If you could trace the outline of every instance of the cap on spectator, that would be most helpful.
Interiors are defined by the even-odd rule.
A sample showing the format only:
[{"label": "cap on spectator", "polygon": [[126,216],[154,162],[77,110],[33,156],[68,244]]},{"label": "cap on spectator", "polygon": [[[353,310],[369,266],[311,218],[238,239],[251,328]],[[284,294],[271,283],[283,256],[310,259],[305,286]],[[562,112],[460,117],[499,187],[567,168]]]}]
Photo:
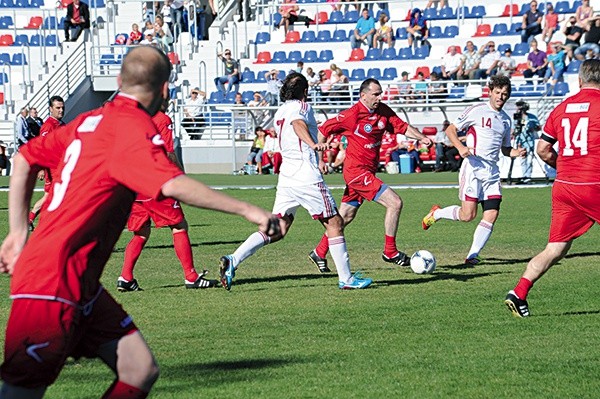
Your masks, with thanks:
[{"label": "cap on spectator", "polygon": [[512,51],[510,47],[509,47],[505,49],[504,53],[511,53],[512,55]]},{"label": "cap on spectator", "polygon": [[401,74],[401,76],[407,76],[410,74],[406,71],[403,71]]},{"label": "cap on spectator", "polygon": [[144,36],[146,36],[150,35],[150,36],[154,35],[154,31],[149,29],[144,31]]},{"label": "cap on spectator", "polygon": [[200,88],[198,87],[196,87],[192,89],[191,92],[192,93],[200,94]]}]

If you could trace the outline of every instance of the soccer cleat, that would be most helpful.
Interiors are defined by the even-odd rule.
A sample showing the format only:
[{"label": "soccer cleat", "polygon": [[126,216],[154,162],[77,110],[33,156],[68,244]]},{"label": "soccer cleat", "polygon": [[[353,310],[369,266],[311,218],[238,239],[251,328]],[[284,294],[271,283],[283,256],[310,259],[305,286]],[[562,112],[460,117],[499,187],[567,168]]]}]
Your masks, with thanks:
[{"label": "soccer cleat", "polygon": [[483,259],[478,256],[476,256],[469,258],[465,259],[465,260],[464,264],[466,265],[475,266],[480,264],[483,263]]},{"label": "soccer cleat", "polygon": [[363,289],[369,287],[372,283],[372,279],[368,278],[362,278],[362,274],[359,270],[353,275],[348,282],[339,281],[338,286],[339,288],[344,290],[351,289]]},{"label": "soccer cleat", "polygon": [[233,264],[233,260],[231,255],[227,255],[220,258],[220,280],[223,287],[227,290],[231,290],[232,281],[235,276],[235,268]]},{"label": "soccer cleat", "polygon": [[397,256],[392,257],[388,257],[384,254],[382,254],[382,258],[385,262],[392,263],[393,263],[400,266],[406,267],[410,266],[410,258],[406,254],[402,252],[398,252]]},{"label": "soccer cleat", "polygon": [[425,230],[429,229],[436,221],[434,217],[434,212],[439,209],[441,208],[437,205],[433,205],[430,211],[422,220],[422,228]]},{"label": "soccer cleat", "polygon": [[527,300],[521,300],[512,289],[507,295],[504,302],[508,308],[512,313],[515,317],[522,318],[530,316]]},{"label": "soccer cleat", "polygon": [[117,290],[121,292],[143,291],[142,290],[138,283],[136,279],[133,279],[130,281],[125,280],[124,278],[120,276],[117,281]]},{"label": "soccer cleat", "polygon": [[314,250],[309,253],[308,257],[318,269],[321,273],[327,273],[331,272],[327,265],[327,260],[328,259],[319,257]]},{"label": "soccer cleat", "polygon": [[33,232],[35,230],[35,226],[34,226],[33,222],[29,222],[29,227],[28,225],[29,232]]},{"label": "soccer cleat", "polygon": [[186,279],[184,283],[187,289],[202,289],[215,287],[219,284],[217,280],[213,280],[205,279],[204,277],[208,272],[208,270],[203,270],[203,272],[199,274],[198,278],[194,281],[190,281]]}]

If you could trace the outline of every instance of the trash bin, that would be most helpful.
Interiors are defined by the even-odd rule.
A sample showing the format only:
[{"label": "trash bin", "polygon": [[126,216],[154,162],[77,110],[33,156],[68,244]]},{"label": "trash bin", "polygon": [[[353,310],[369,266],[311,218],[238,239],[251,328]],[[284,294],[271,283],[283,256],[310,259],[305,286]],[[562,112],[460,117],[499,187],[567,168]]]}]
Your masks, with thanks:
[{"label": "trash bin", "polygon": [[413,173],[413,167],[412,158],[408,155],[404,154],[399,156],[400,172],[400,173],[405,174]]},{"label": "trash bin", "polygon": [[398,162],[395,162],[391,161],[386,164],[386,172],[389,174],[398,174],[399,172],[399,167]]}]

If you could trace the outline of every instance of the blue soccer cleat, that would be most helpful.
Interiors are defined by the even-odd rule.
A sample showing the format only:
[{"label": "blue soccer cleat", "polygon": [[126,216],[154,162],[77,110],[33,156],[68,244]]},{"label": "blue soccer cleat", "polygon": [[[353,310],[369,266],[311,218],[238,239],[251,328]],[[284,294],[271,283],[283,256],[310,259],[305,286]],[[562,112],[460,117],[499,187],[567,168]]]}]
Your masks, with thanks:
[{"label": "blue soccer cleat", "polygon": [[350,278],[349,282],[339,281],[338,286],[341,289],[363,289],[368,287],[373,283],[372,279],[368,278],[362,278],[362,272],[357,272]]},{"label": "blue soccer cleat", "polygon": [[220,258],[220,280],[223,287],[227,290],[231,290],[232,281],[235,276],[235,269],[233,263],[233,259],[231,255],[225,255]]}]

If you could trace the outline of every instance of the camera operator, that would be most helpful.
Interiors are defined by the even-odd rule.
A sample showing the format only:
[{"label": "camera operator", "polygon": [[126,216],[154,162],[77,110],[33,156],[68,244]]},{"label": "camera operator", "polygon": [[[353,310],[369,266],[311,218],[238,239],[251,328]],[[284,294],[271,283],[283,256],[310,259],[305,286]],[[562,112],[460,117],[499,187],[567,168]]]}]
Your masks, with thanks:
[{"label": "camera operator", "polygon": [[521,164],[523,177],[522,178],[521,183],[526,184],[530,183],[531,179],[533,164],[533,159],[535,155],[535,141],[538,137],[538,132],[541,128],[538,118],[534,114],[527,112],[529,109],[529,104],[521,100],[516,102],[517,110],[514,115],[513,118],[514,125],[513,136],[515,140],[515,147],[522,147],[527,150],[527,156],[521,159]]}]

